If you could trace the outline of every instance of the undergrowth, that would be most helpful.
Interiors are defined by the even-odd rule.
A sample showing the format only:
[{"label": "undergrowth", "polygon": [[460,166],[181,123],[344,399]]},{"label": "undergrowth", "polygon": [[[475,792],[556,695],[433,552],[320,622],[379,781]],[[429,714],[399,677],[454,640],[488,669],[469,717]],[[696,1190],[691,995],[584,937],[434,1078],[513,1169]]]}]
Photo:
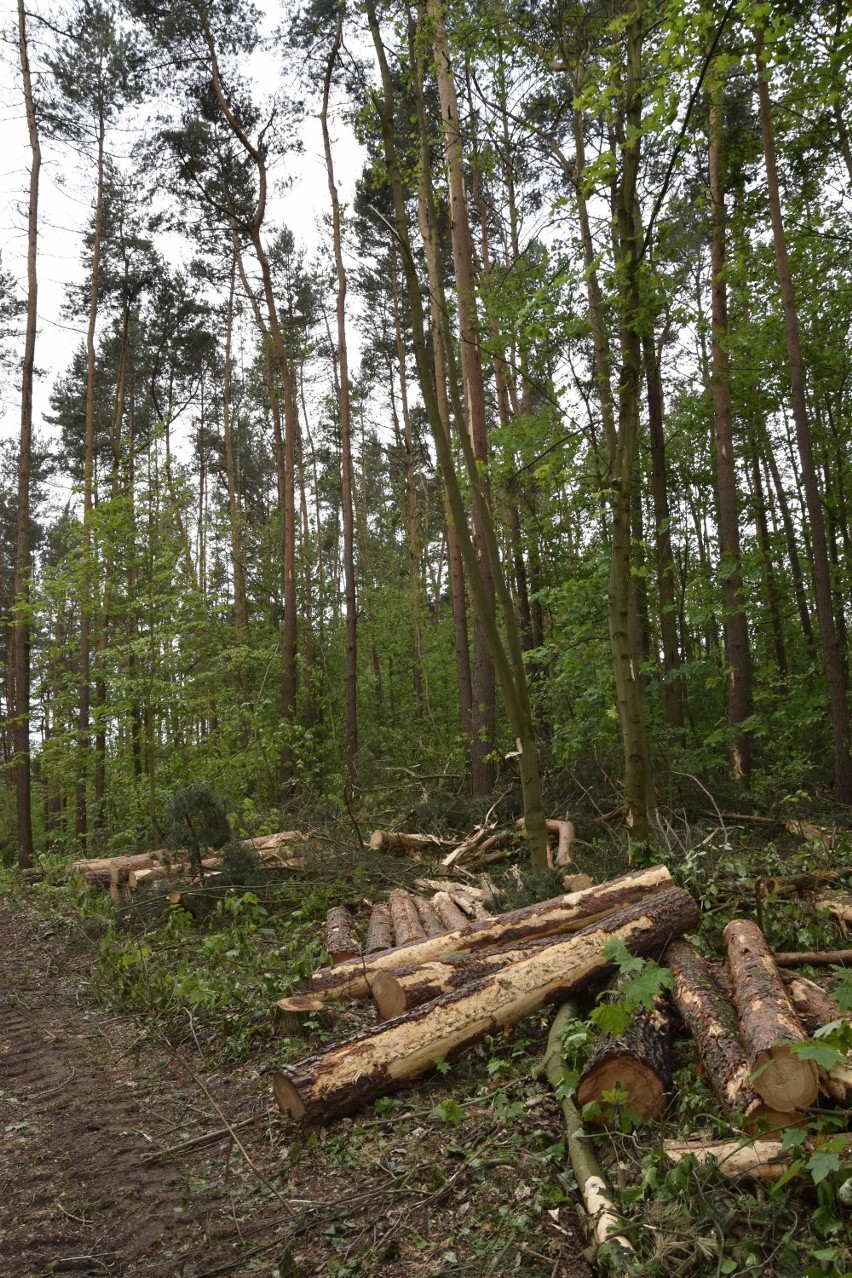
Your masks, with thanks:
[{"label": "undergrowth", "polygon": [[[278,1274],[372,1275],[398,1273],[491,1275],[509,1268],[533,1275],[558,1273],[559,1236],[577,1198],[558,1108],[538,1069],[550,1017],[544,1012],[505,1034],[488,1038],[457,1061],[442,1063],[416,1086],[378,1100],[370,1111],[320,1132],[297,1132],[286,1138],[282,1192],[298,1195],[305,1175],[358,1176],[378,1217],[367,1227],[362,1213],[341,1207],[325,1216],[324,1268],[299,1268],[312,1245],[304,1224],[293,1224]],[[306,1026],[306,1038],[274,1038],[268,1013],[272,1001],[297,990],[322,960],[321,925],[326,908],[347,899],[356,905],[386,885],[367,880],[360,849],[326,857],[305,880],[277,882],[265,892],[233,883],[197,910],[153,898],[133,915],[117,914],[106,897],[83,892],[78,885],[41,885],[35,893],[45,910],[84,930],[98,950],[93,985],[111,1011],[129,1013],[224,1067],[257,1054],[267,1070],[367,1025],[369,1013],[359,1008],[342,1021],[322,1017]],[[663,1137],[737,1137],[709,1089],[691,1039],[676,1044],[674,1100],[664,1123],[640,1127],[616,1094],[611,1100],[615,1121],[592,1137],[611,1180],[636,1257],[632,1272],[650,1278],[715,1275],[734,1278],[852,1278],[849,1220],[852,1185],[837,1138],[850,1122],[846,1111],[816,1113],[783,1137],[791,1152],[790,1172],[775,1185],[735,1181],[688,1158],[674,1167],[662,1156]],[[698,832],[670,829],[665,861],[702,905],[699,947],[718,955],[723,926],[734,914],[759,912],[768,941],[777,950],[837,946],[835,925],[793,900],[761,896],[757,879],[834,866],[852,860],[850,846],[763,838],[719,822]],[[620,995],[586,1008],[566,1034],[566,1085],[570,1088],[601,1031],[617,1029],[618,1016],[666,987],[666,970],[621,953],[613,956],[632,979]],[[497,868],[508,908],[558,891],[553,875],[539,881]],[[815,1052],[845,1053],[849,1046],[842,1027],[812,1043]],[[584,850],[584,868],[612,856],[610,848]],[[852,1007],[851,989],[834,993]],[[396,879],[417,869],[397,866]]]}]

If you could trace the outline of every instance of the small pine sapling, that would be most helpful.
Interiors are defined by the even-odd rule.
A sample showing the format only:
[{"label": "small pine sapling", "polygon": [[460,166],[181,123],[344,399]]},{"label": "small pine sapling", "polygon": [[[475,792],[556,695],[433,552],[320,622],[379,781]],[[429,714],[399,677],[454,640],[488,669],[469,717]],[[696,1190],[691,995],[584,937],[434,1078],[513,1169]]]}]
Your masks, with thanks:
[{"label": "small pine sapling", "polygon": [[207,783],[198,783],[178,790],[172,798],[167,815],[167,844],[173,850],[185,848],[189,854],[190,866],[193,873],[202,876],[202,849],[219,849],[231,840],[232,834],[225,804]]}]

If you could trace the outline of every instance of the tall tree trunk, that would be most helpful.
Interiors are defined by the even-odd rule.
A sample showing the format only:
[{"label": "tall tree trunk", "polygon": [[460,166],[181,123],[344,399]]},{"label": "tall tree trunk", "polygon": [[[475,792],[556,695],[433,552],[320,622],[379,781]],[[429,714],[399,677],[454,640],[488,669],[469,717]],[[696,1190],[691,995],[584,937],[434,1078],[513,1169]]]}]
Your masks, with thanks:
[{"label": "tall tree trunk", "polygon": [[[488,457],[486,410],[475,296],[476,285],[473,248],[468,213],[457,97],[444,23],[438,0],[427,0],[426,11],[432,25],[434,62],[441,108],[450,204],[450,229],[461,352],[467,426],[477,464],[483,476],[481,484],[486,503],[490,508],[490,491],[485,475]],[[477,618],[474,628],[473,663],[473,690],[474,712],[470,770],[472,795],[485,795],[493,789],[496,774],[493,759],[495,729],[495,671],[481,623]],[[495,586],[488,558],[483,518],[475,504],[473,516],[474,543],[480,563],[489,609],[494,612]]]},{"label": "tall tree trunk", "polygon": [[335,31],[325,70],[320,118],[332,215],[332,227],[337,289],[336,307],[337,341],[340,387],[339,403],[341,435],[341,487],[343,534],[343,559],[346,625],[345,706],[346,772],[350,789],[355,781],[358,741],[357,696],[357,607],[355,574],[351,414],[346,323],[346,301],[347,279],[342,250],[341,218],[328,125],[328,110],[332,79],[342,40],[343,16],[342,10],[338,15]]},{"label": "tall tree trunk", "polygon": [[739,535],[739,515],[733,432],[729,352],[726,269],[726,237],[724,147],[725,107],[722,81],[715,74],[710,88],[709,177],[712,216],[711,283],[713,396],[714,400],[721,563],[721,585],[725,611],[724,628],[727,675],[727,716],[735,734],[731,747],[731,771],[735,780],[748,780],[751,767],[751,734],[741,727],[753,712],[752,666],[742,576]]},{"label": "tall tree trunk", "polygon": [[680,672],[680,652],[671,529],[671,519],[665,449],[663,388],[659,361],[653,335],[645,332],[642,340],[648,407],[651,473],[651,489],[653,508],[657,588],[660,613],[660,632],[663,660],[663,704],[665,720],[677,741],[683,743],[684,717],[683,684]]},{"label": "tall tree trunk", "polygon": [[772,626],[776,660],[780,680],[786,681],[789,671],[780,601],[767,514],[766,500],[761,470],[759,450],[753,437],[750,442],[750,462],[755,521],[760,549],[767,605]]},{"label": "tall tree trunk", "polygon": [[[242,540],[242,521],[238,493],[239,486],[233,436],[233,407],[232,350],[238,247],[234,236],[234,242],[226,316],[225,351],[222,390],[222,420],[228,500],[234,606],[234,630],[236,645],[246,645],[248,626],[245,562]],[[241,665],[238,671],[239,687],[244,688],[244,671]]]},{"label": "tall tree trunk", "polygon": [[92,603],[94,583],[92,577],[92,536],[91,523],[94,504],[95,462],[95,384],[96,366],[95,333],[97,323],[103,220],[105,152],[105,121],[102,109],[98,116],[96,168],[96,190],[88,319],[86,339],[86,391],[83,502],[82,586],[80,604],[79,681],[79,713],[76,812],[76,835],[84,847],[88,837],[88,766],[90,750],[91,650]]},{"label": "tall tree trunk", "polygon": [[849,748],[849,716],[842,658],[833,615],[831,581],[823,511],[813,454],[800,341],[797,307],[794,294],[781,207],[773,125],[762,27],[756,31],[757,77],[760,116],[777,272],[783,307],[791,391],[791,404],[812,540],[812,563],[817,616],[827,680],[834,749],[835,795],[839,802],[852,803],[852,759]]},{"label": "tall tree trunk", "polygon": [[[499,601],[506,639],[504,645],[468,526],[452,451],[441,420],[426,335],[420,284],[415,268],[406,211],[406,194],[396,150],[393,83],[373,0],[366,0],[365,7],[381,75],[382,93],[377,102],[390,189],[393,198],[395,231],[399,241],[411,312],[413,347],[423,398],[447,492],[477,616],[485,632],[515,739],[525,815],[525,829],[534,870],[541,871],[547,865],[547,832],[542,799],[537,749],[522,650],[513,604],[501,574],[497,541],[488,505],[480,484],[480,474],[470,439],[461,431],[461,441],[472,497],[485,533],[491,576]],[[425,185],[430,240],[434,234],[435,212],[428,175]],[[422,90],[422,66],[417,66],[417,78]]]},{"label": "tall tree trunk", "polygon": [[[258,183],[257,197],[249,233],[261,273],[269,330],[278,366],[284,402],[284,447],[285,485],[283,514],[284,526],[284,588],[281,661],[282,665],[281,700],[284,722],[291,724],[295,721],[296,707],[297,586],[296,581],[295,455],[298,426],[295,379],[280,325],[269,259],[265,250],[262,231],[267,201],[267,169],[263,145],[251,143],[231,108],[222,84],[214,41],[209,27],[205,22],[204,33],[210,57],[212,87],[221,112],[232,133],[254,165]],[[285,739],[281,753],[281,780],[285,785],[292,780],[294,768],[292,745]]]},{"label": "tall tree trunk", "polygon": [[627,821],[635,840],[647,841],[656,805],[652,777],[642,681],[637,660],[638,619],[636,613],[636,595],[631,582],[631,501],[640,418],[642,298],[638,281],[642,235],[636,212],[641,128],[641,65],[644,14],[641,0],[632,12],[626,32],[626,73],[624,85],[624,138],[621,142],[621,172],[616,191],[616,225],[622,282],[620,333],[621,361],[618,400],[618,420],[614,449],[610,452],[611,562],[608,596],[608,621],[624,760],[624,783]]},{"label": "tall tree trunk", "polygon": [[21,420],[18,465],[16,555],[12,605],[14,620],[11,636],[13,653],[14,695],[7,698],[7,711],[14,714],[13,737],[13,772],[16,797],[18,863],[21,870],[30,868],[34,858],[31,803],[30,719],[30,631],[29,608],[31,567],[30,522],[30,486],[34,368],[37,327],[37,268],[38,208],[41,150],[29,59],[24,0],[18,0],[18,26],[19,48],[31,157],[29,186],[26,331],[22,373]]}]

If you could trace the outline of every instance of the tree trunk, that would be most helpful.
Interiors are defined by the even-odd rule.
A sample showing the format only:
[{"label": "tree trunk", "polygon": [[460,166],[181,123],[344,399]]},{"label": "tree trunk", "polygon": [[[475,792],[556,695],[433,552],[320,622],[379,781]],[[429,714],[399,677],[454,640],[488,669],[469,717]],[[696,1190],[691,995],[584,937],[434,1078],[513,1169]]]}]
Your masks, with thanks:
[{"label": "tree trunk", "polygon": [[31,565],[30,524],[30,482],[32,439],[33,391],[38,314],[37,307],[37,285],[38,207],[41,151],[30,67],[24,0],[18,0],[18,40],[31,158],[29,183],[26,328],[22,371],[21,420],[18,462],[16,549],[13,594],[14,621],[10,636],[10,666],[13,672],[13,685],[7,699],[7,711],[13,714],[13,775],[16,798],[18,865],[23,870],[31,867],[34,853],[31,804],[30,711],[30,630],[29,609]]},{"label": "tree trunk", "polygon": [[[242,518],[239,506],[237,469],[233,437],[232,388],[232,345],[238,245],[235,234],[226,317],[225,352],[222,391],[222,418],[231,545],[231,557],[234,603],[234,630],[236,645],[246,645],[248,625],[246,594],[245,562],[242,541]],[[237,673],[239,687],[245,688],[245,672],[241,664]]]},{"label": "tree trunk", "polygon": [[332,228],[337,289],[336,306],[337,339],[340,385],[339,403],[341,438],[341,489],[343,532],[343,559],[346,620],[345,711],[346,773],[349,786],[354,785],[358,747],[357,684],[357,607],[355,573],[351,412],[346,321],[346,301],[347,279],[342,250],[341,217],[328,124],[328,109],[332,79],[342,40],[343,28],[343,11],[338,16],[334,35],[326,66],[320,115],[332,218]]},{"label": "tree trunk", "polygon": [[[388,906],[382,903],[374,905],[368,924],[364,954],[367,957],[394,949],[394,940],[392,922]],[[351,969],[347,969],[347,973],[342,983],[344,990],[347,985]]]},{"label": "tree trunk", "polygon": [[698,909],[690,894],[673,886],[646,902],[620,913],[499,973],[473,982],[357,1038],[338,1045],[275,1075],[274,1090],[280,1109],[296,1118],[322,1122],[333,1121],[431,1068],[435,1060],[468,1047],[490,1033],[580,989],[610,970],[613,962],[603,953],[614,937],[621,938],[633,954],[659,953],[668,941],[698,923]]},{"label": "tree trunk", "polygon": [[395,889],[389,893],[388,908],[393,928],[395,946],[406,946],[425,938],[426,932],[421,922],[416,903],[408,893],[400,889]]},{"label": "tree trunk", "polygon": [[740,556],[738,495],[734,449],[730,373],[726,268],[725,170],[723,151],[725,110],[723,85],[715,68],[710,89],[710,116],[709,179],[712,215],[711,282],[713,392],[716,435],[717,482],[719,509],[720,569],[724,614],[728,722],[734,730],[731,752],[731,772],[735,781],[748,781],[751,768],[751,734],[741,727],[751,715],[753,708],[752,670]]},{"label": "tree trunk", "polygon": [[783,307],[791,391],[791,404],[812,541],[815,600],[829,695],[829,710],[833,731],[835,797],[840,803],[852,804],[852,759],[849,748],[849,716],[842,657],[838,641],[833,613],[831,584],[824,516],[814,461],[799,332],[798,313],[794,294],[781,207],[772,116],[762,27],[756,30],[757,78],[761,126],[777,272]]},{"label": "tree trunk", "polygon": [[[481,476],[480,487],[485,506],[490,507],[490,490],[486,475],[488,456],[486,410],[475,296],[476,286],[473,249],[466,198],[458,104],[443,17],[437,0],[427,0],[426,11],[432,25],[434,64],[442,115],[450,204],[450,228],[467,422],[474,457]],[[470,779],[472,795],[486,795],[493,789],[496,775],[493,759],[495,728],[495,670],[481,620],[477,617],[474,629],[473,656],[473,714]],[[475,503],[473,517],[473,542],[479,562],[489,613],[495,613],[494,570],[491,565],[484,522],[491,514]]]},{"label": "tree trunk", "polygon": [[[311,992],[330,998],[346,996],[360,998],[369,997],[371,979],[376,972],[432,961],[451,951],[474,953],[578,930],[621,908],[643,900],[671,883],[671,876],[663,865],[632,873],[604,884],[523,907],[472,927],[421,941],[411,946],[382,955],[370,962],[356,961],[316,972],[311,977]],[[377,905],[373,912],[386,908]]]}]

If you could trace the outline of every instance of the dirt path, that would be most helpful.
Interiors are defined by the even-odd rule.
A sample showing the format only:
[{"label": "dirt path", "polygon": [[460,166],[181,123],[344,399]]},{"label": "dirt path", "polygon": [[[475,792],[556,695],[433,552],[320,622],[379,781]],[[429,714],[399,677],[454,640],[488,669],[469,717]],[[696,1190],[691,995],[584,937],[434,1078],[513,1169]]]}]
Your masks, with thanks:
[{"label": "dirt path", "polygon": [[[76,925],[51,924],[36,912],[0,896],[0,1278],[37,1278],[72,1274],[103,1278],[218,1278],[223,1275],[295,1278],[337,1274],[373,1278],[495,1278],[507,1268],[534,1278],[590,1278],[571,1206],[529,1212],[527,1205],[543,1178],[540,1166],[519,1164],[517,1133],[504,1143],[491,1111],[472,1111],[453,1134],[429,1119],[429,1107],[443,1094],[437,1078],[433,1097],[412,1096],[412,1110],[381,1121],[368,1113],[312,1134],[288,1126],[270,1108],[268,1056],[220,1071],[208,1070],[191,1043],[179,1054],[128,1019],[104,1014],[87,983],[95,948]],[[533,1145],[561,1139],[558,1109],[545,1088],[522,1119]],[[245,1161],[225,1124],[235,1127],[252,1163]]]},{"label": "dirt path", "polygon": [[[214,1273],[247,1246],[239,1219],[247,1186],[244,1174],[225,1171],[222,1142],[211,1150],[185,1152],[166,1162],[156,1156],[161,1151],[222,1125],[211,1105],[193,1088],[176,1060],[139,1042],[145,1036],[130,1022],[109,1019],[93,1007],[77,1006],[73,981],[57,966],[64,957],[84,973],[90,961],[83,952],[69,955],[49,925],[0,902],[0,1125],[0,1275],[4,1278],[29,1278],[50,1274],[183,1276]],[[280,1224],[280,1211],[272,1218],[261,1213],[249,1232],[255,1236]],[[238,1262],[229,1273],[271,1271]]]}]

